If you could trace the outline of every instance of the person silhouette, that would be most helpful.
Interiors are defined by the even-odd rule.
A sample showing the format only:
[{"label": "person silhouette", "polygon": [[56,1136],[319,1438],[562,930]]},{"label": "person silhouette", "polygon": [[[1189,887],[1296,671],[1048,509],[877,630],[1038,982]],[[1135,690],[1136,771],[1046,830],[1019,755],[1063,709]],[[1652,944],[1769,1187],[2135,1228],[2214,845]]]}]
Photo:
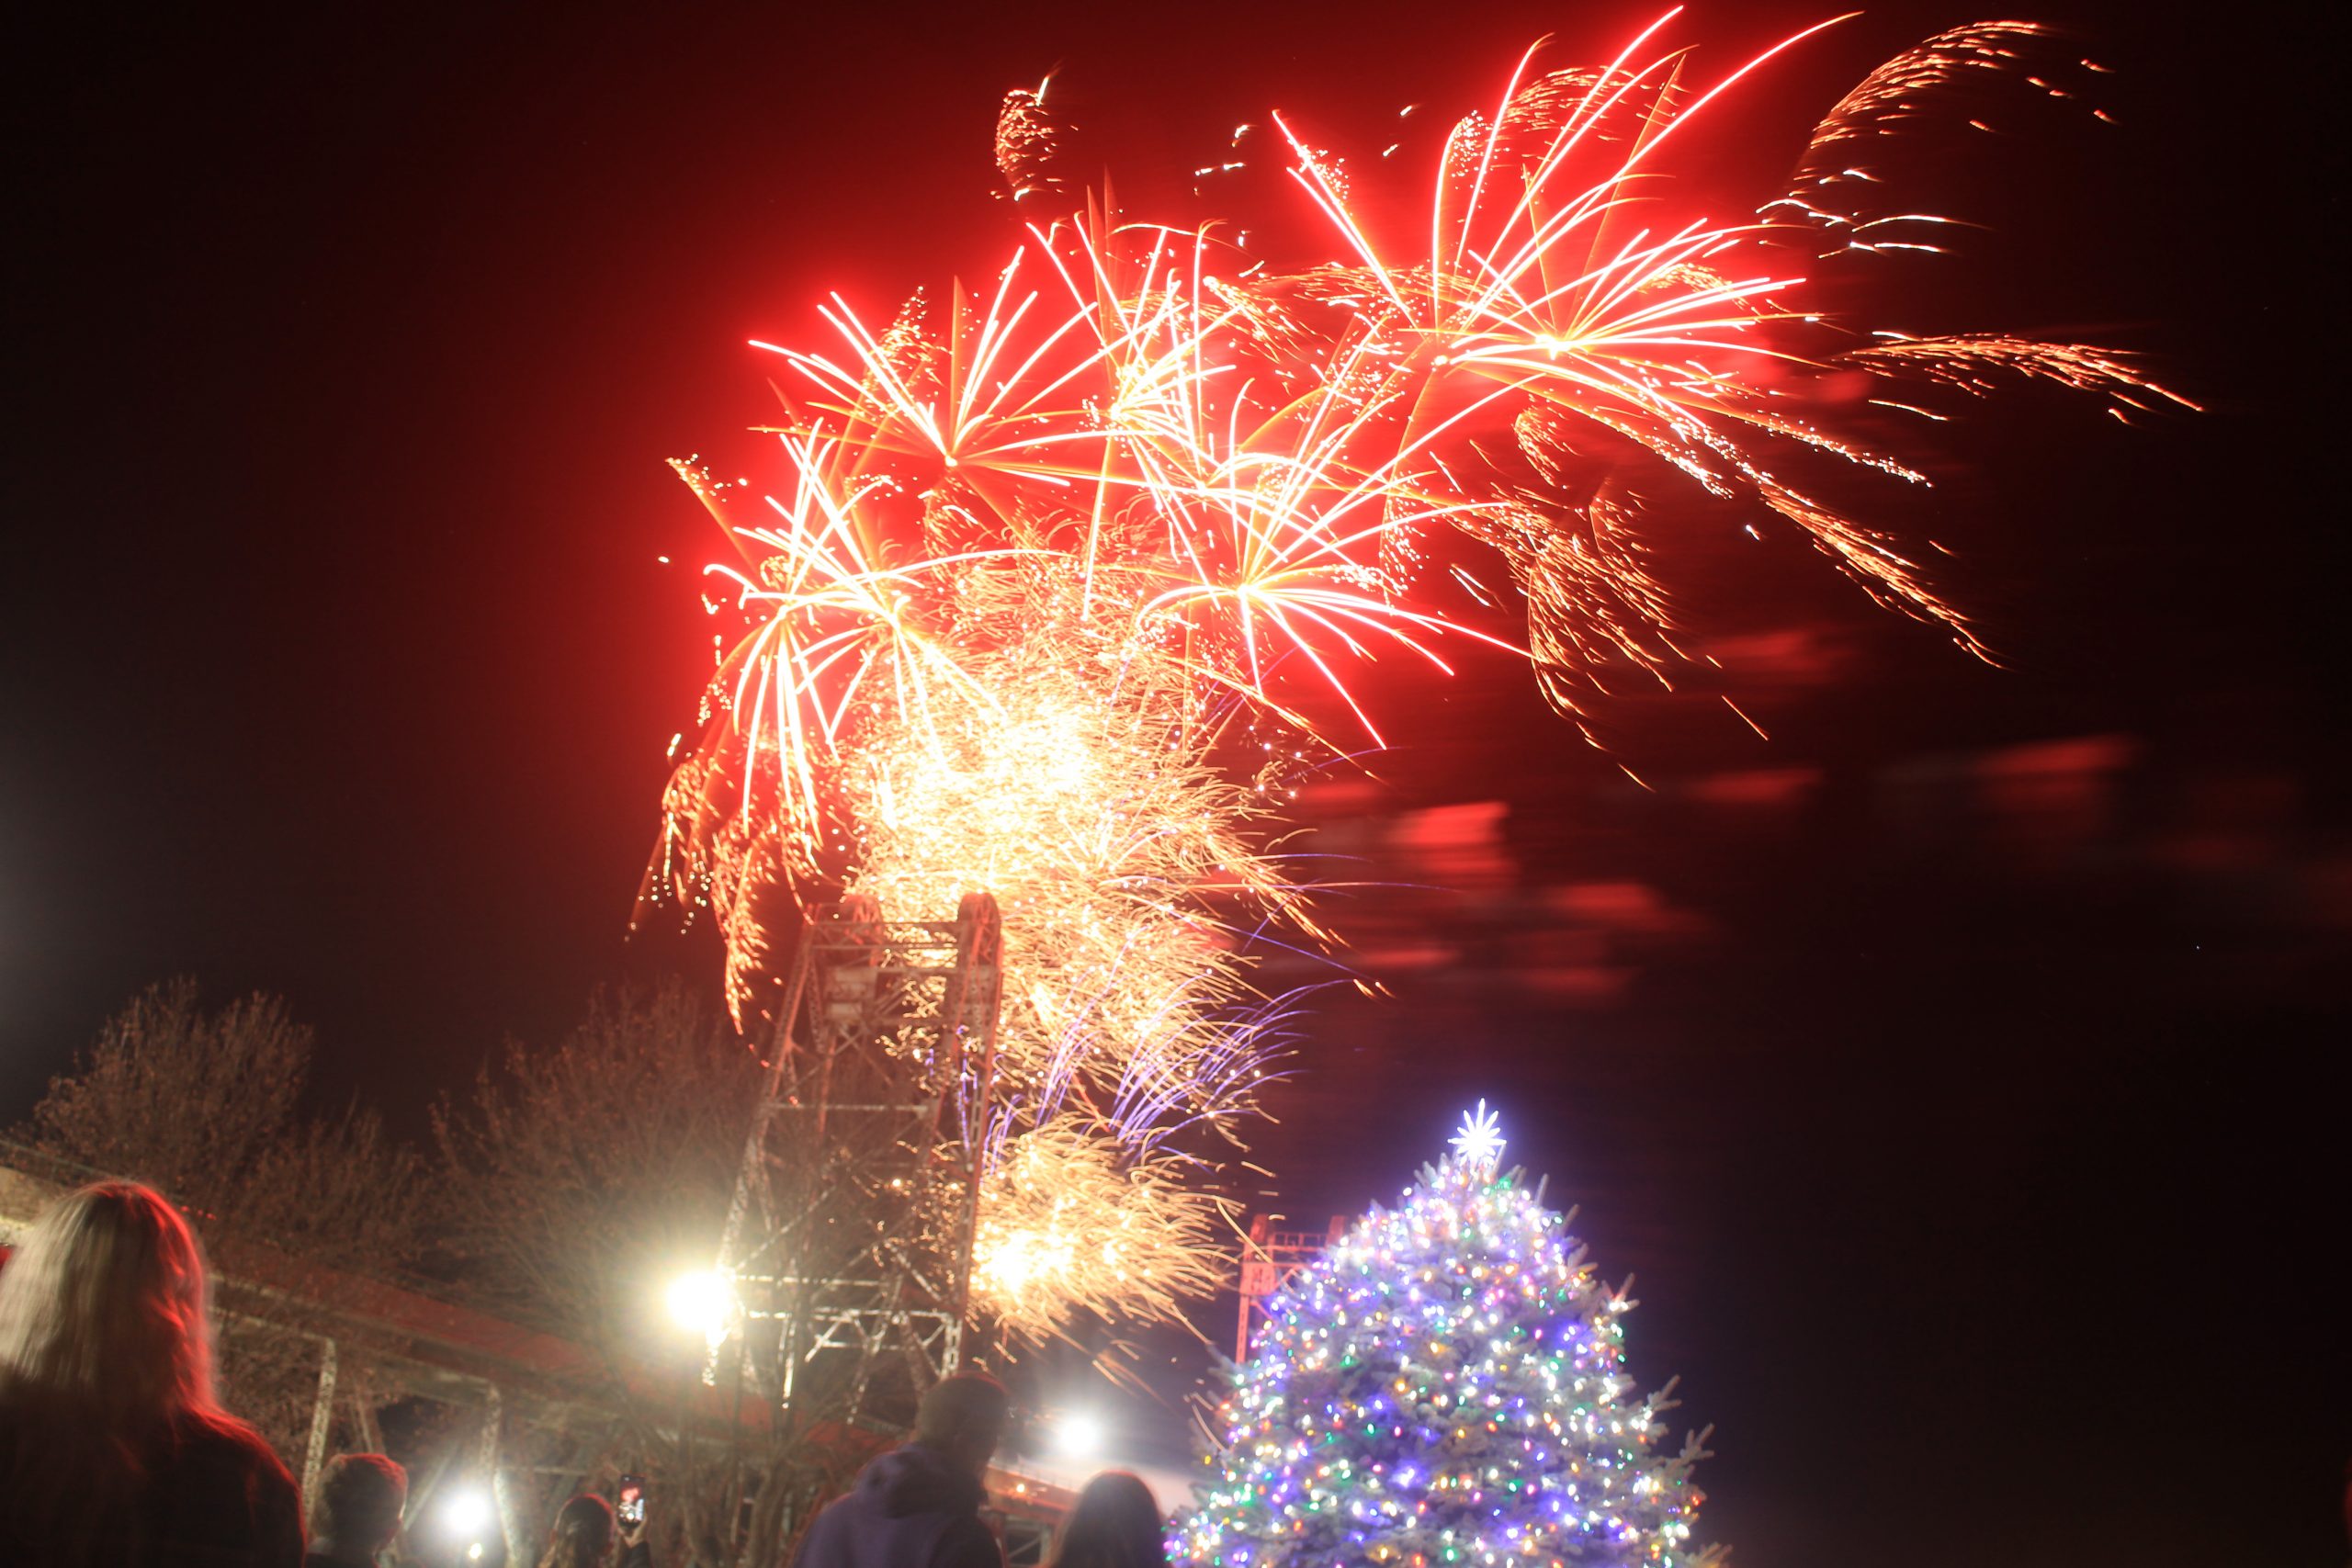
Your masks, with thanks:
[{"label": "person silhouette", "polygon": [[1091,1478],[1080,1490],[1072,1509],[1057,1531],[1052,1568],[1167,1568],[1164,1523],[1150,1488],[1138,1476],[1125,1471],[1105,1471]]},{"label": "person silhouette", "polygon": [[0,1515],[22,1560],[62,1568],[199,1562],[226,1568],[300,1568],[304,1552],[299,1492],[266,1440],[220,1407],[214,1392],[209,1274],[196,1237],[175,1208],[150,1187],[111,1180],[85,1187],[54,1202],[37,1221],[0,1276]]}]

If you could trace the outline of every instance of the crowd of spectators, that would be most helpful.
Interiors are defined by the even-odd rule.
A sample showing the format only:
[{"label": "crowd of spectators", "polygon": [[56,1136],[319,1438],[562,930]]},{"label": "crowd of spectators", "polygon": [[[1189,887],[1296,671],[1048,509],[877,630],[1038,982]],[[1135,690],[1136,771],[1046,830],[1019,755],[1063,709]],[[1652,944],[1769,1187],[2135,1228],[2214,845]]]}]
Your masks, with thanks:
[{"label": "crowd of spectators", "polygon": [[[383,1454],[339,1454],[322,1470],[306,1536],[301,1495],[286,1467],[258,1432],[222,1407],[215,1391],[209,1271],[194,1232],[164,1195],[134,1182],[100,1181],[51,1204],[0,1272],[0,1517],[6,1518],[8,1558],[54,1568],[377,1568],[400,1531],[409,1487],[403,1467]],[[981,1517],[985,1472],[1011,1422],[1011,1396],[993,1378],[965,1373],[944,1380],[924,1395],[911,1440],[867,1464],[854,1490],[819,1513],[798,1545],[794,1568],[1004,1568],[1001,1544]],[[1109,1471],[1086,1484],[1059,1532],[1054,1568],[1166,1568],[1162,1520],[1149,1489],[1135,1475]],[[604,1497],[582,1494],[559,1510],[537,1568],[650,1568],[641,1519],[625,1532]]]}]

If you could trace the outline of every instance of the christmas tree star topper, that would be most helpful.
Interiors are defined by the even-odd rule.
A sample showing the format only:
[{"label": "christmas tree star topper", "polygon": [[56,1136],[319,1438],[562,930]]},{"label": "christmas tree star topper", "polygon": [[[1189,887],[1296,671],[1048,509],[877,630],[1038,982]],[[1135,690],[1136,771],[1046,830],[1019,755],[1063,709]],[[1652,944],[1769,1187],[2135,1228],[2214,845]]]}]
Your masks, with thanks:
[{"label": "christmas tree star topper", "polygon": [[1499,1115],[1489,1111],[1482,1097],[1474,1112],[1465,1112],[1460,1129],[1450,1141],[1457,1160],[1466,1166],[1476,1167],[1491,1172],[1498,1163],[1505,1143],[1499,1132]]}]

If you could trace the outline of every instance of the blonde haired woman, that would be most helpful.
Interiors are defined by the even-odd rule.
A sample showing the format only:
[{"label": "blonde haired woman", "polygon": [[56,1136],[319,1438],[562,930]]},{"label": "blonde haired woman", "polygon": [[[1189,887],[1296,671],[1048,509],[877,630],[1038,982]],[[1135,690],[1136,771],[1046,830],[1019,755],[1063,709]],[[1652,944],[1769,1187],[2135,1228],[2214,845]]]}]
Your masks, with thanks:
[{"label": "blonde haired woman", "polygon": [[298,1495],[286,1470],[257,1433],[220,1408],[213,1394],[208,1275],[193,1233],[162,1195],[132,1182],[98,1182],[55,1202],[31,1229],[0,1274],[0,1555],[66,1568],[100,1564],[200,1563],[220,1568],[299,1568],[303,1551]]}]

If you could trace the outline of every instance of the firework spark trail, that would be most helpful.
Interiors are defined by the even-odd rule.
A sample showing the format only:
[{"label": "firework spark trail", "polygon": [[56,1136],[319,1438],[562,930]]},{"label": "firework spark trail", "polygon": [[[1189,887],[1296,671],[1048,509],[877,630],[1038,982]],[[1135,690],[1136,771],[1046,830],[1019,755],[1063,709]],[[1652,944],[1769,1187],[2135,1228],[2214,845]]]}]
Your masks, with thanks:
[{"label": "firework spark trail", "polygon": [[1224,1284],[1217,1208],[1158,1156],[1119,1158],[1114,1148],[1074,1124],[1058,1124],[1027,1137],[992,1168],[984,1185],[973,1281],[976,1297],[997,1303],[1032,1299],[1184,1300],[1204,1297]]},{"label": "firework spark trail", "polygon": [[2086,344],[2033,341],[1990,334],[1959,334],[1929,339],[1881,332],[1879,344],[1838,355],[1838,363],[1870,367],[1892,377],[1910,370],[1928,379],[1983,397],[1996,391],[1999,376],[2050,381],[2074,390],[2101,393],[2111,400],[2111,412],[2125,407],[2148,412],[2156,399],[2193,412],[2199,406],[2179,393],[2147,380],[2127,355]]},{"label": "firework spark trail", "polygon": [[1034,88],[1014,88],[1002,99],[996,130],[995,157],[1008,194],[1015,203],[1051,200],[1065,194],[1068,184],[1056,172],[1064,128],[1045,107],[1050,82],[1050,76]]},{"label": "firework spark trail", "polygon": [[[1201,1175],[1239,1140],[1281,1045],[1285,1002],[1255,990],[1250,936],[1273,925],[1328,944],[1275,842],[1287,770],[1382,729],[1352,671],[1385,653],[1442,674],[1449,640],[1524,656],[1550,704],[1575,721],[1614,669],[1669,681],[1678,663],[1674,558],[1657,523],[1691,512],[1792,525],[1876,598],[1976,640],[1908,547],[1846,496],[1926,484],[1883,428],[1842,423],[1857,407],[1946,416],[1913,400],[2031,379],[2103,400],[2117,415],[2181,402],[2114,350],[1983,332],[1926,338],[1846,321],[1808,272],[1823,247],[1899,262],[1955,225],[1908,205],[1861,158],[1899,137],[1966,123],[1985,85],[2012,79],[2061,98],[2069,89],[2025,71],[2044,30],[2005,21],[1951,29],[1888,62],[1830,110],[1773,199],[1745,205],[1678,181],[1691,126],[1729,113],[1742,85],[1819,26],[1711,77],[1692,48],[1662,41],[1669,11],[1597,69],[1538,70],[1531,51],[1491,110],[1461,119],[1438,152],[1423,233],[1401,244],[1364,216],[1383,201],[1279,115],[1269,121],[1329,249],[1317,265],[1278,268],[1215,229],[1121,220],[1092,197],[1071,216],[1035,222],[989,288],[914,301],[877,332],[837,297],[820,308],[836,347],[768,345],[793,373],[778,437],[789,483],[760,517],[691,465],[679,465],[743,559],[717,575],[751,629],[722,659],[705,700],[705,732],[664,796],[669,829],[650,879],[718,919],[739,1020],[756,1008],[779,903],[854,888],[915,916],[987,886],[1005,910],[1002,1094],[988,1125],[978,1297],[1016,1336],[1056,1333],[1078,1312],[1166,1317],[1210,1280],[1198,1260],[1219,1207]],[[1059,186],[1045,86],[1009,94],[998,124],[998,161],[1016,201],[1038,217]],[[1429,537],[1451,531],[1496,552],[1520,614],[1458,563],[1426,581]],[[1266,762],[1250,780],[1227,766],[1253,735]],[[1889,395],[1855,399],[1833,389],[1859,377]]]},{"label": "firework spark trail", "polygon": [[2055,97],[2072,96],[2041,77],[2021,74],[2028,51],[2054,37],[2052,29],[2036,23],[2007,20],[1966,24],[1935,35],[1875,68],[1822,118],[1811,139],[1799,166],[1811,166],[1823,152],[1876,137],[1896,135],[1933,118],[1955,101],[1955,89],[1968,84],[1973,76],[1990,76],[2004,84],[2018,80]]}]

